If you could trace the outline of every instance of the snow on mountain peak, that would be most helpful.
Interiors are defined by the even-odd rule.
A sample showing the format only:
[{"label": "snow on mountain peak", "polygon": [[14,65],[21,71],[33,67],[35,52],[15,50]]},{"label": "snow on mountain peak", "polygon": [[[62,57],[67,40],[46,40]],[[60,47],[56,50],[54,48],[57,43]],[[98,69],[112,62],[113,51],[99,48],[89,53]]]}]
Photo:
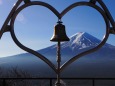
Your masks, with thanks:
[{"label": "snow on mountain peak", "polygon": [[89,47],[98,45],[100,42],[100,40],[89,34],[85,32],[79,32],[75,34],[70,37],[70,41],[68,42],[66,42],[62,43],[62,48],[69,47],[71,47],[74,51],[75,48],[80,49],[86,48]]},{"label": "snow on mountain peak", "polygon": [[86,33],[87,32],[79,32],[75,34],[70,37],[70,39],[73,37],[80,35],[82,35]]}]

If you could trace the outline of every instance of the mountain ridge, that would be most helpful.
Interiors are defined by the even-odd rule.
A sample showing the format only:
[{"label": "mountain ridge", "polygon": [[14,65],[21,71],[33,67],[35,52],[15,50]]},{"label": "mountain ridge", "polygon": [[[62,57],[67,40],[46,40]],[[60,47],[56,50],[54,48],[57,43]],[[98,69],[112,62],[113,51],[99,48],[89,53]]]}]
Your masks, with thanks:
[{"label": "mountain ridge", "polygon": [[[103,78],[104,77],[115,77],[115,69],[113,69],[115,64],[115,53],[114,55],[115,50],[115,46],[113,46],[109,44],[106,43],[104,46],[97,51],[93,53],[86,55],[85,56],[80,58],[69,66],[63,71],[61,76],[64,77],[99,77]],[[25,54],[21,54],[13,56],[2,58],[0,60],[0,66],[3,66],[7,68],[7,70],[9,66],[17,66],[31,73],[31,74],[38,75],[38,73],[43,77],[55,77],[56,75],[52,69],[45,63],[35,56],[29,53],[23,53]],[[77,54],[81,53],[82,52],[92,48],[96,46],[100,43],[100,40],[89,34],[84,32],[80,32],[70,37],[70,41],[61,43],[61,54],[62,60],[61,64],[67,61]],[[37,51],[38,52],[42,54],[52,62],[56,65],[57,64],[56,59],[56,49],[57,49],[56,45],[53,45],[48,47]]]},{"label": "mountain ridge", "polygon": [[[63,43],[61,43],[61,49],[62,49],[68,46],[70,47],[73,48],[74,44],[77,45],[79,43],[79,40],[77,39],[81,37],[78,37],[79,34],[80,36],[84,36],[84,33],[85,35],[89,35],[90,37],[92,37],[90,38],[91,39],[91,38],[95,38],[93,39],[93,42],[90,41],[89,39],[88,41],[90,41],[91,43],[89,43],[90,44],[89,47],[91,47],[91,45],[96,46],[100,43],[101,40],[98,39],[97,38],[87,33],[87,32],[79,32],[71,36],[70,36],[70,41],[69,42],[63,42]],[[38,53],[40,51],[48,48],[52,48],[53,49],[53,48],[56,48],[57,46],[56,44],[52,45],[48,47],[45,47],[46,48],[40,49],[40,50],[36,50]],[[115,47],[115,46],[112,45],[107,43],[103,47],[105,46],[108,46],[112,48]],[[11,56],[17,56],[17,55],[21,55],[21,54],[11,55],[11,56],[7,56],[7,57],[11,57]],[[69,45],[66,46],[66,44],[71,44],[71,46]],[[22,53],[22,54],[27,54],[28,52],[27,53]],[[94,44],[95,41],[96,39],[96,43]],[[73,41],[74,43],[70,42]],[[76,35],[78,38],[76,38]],[[77,40],[74,40],[76,38]],[[77,43],[75,42],[78,41]],[[72,44],[73,44],[73,47]],[[83,47],[86,48],[86,47]],[[4,58],[6,58],[4,57]],[[87,38],[86,39],[87,39]],[[73,40],[74,40],[74,41]],[[74,50],[74,49],[73,49]]]}]

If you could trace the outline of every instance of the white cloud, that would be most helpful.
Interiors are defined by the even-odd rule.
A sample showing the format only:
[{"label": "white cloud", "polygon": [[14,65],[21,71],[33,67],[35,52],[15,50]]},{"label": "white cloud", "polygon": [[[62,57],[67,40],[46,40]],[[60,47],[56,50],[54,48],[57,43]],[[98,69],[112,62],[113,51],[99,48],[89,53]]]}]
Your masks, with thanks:
[{"label": "white cloud", "polygon": [[26,21],[26,20],[23,14],[22,13],[18,14],[18,15],[16,19],[18,21],[24,24]]},{"label": "white cloud", "polygon": [[0,5],[3,3],[2,0],[0,0]]}]

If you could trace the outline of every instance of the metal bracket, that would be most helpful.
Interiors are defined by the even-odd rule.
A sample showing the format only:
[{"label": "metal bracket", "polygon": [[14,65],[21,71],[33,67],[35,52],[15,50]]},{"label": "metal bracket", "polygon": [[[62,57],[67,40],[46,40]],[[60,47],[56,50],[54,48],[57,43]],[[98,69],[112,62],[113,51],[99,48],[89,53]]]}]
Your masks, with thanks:
[{"label": "metal bracket", "polygon": [[4,34],[6,32],[10,32],[11,28],[11,26],[10,25],[6,25],[6,26],[4,30]]},{"label": "metal bracket", "polygon": [[115,36],[115,27],[111,27],[109,32],[111,33],[109,34],[114,34]]},{"label": "metal bracket", "polygon": [[0,31],[0,40],[1,38],[3,34],[3,33],[8,32],[12,31],[11,30],[11,26],[10,25],[6,25],[4,29],[2,30],[4,31]]},{"label": "metal bracket", "polygon": [[25,5],[26,4],[32,2],[29,0],[24,0]]},{"label": "metal bracket", "polygon": [[96,4],[96,0],[91,0],[88,2],[95,4]]}]

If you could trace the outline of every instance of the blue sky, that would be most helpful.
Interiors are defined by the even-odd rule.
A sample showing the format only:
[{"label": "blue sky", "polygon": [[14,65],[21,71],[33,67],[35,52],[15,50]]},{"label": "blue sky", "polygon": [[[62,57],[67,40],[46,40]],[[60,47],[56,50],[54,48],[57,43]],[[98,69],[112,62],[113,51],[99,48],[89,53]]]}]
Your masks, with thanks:
[{"label": "blue sky", "polygon": [[[33,6],[29,7],[20,12],[17,17],[14,26],[16,35],[20,42],[28,47],[33,49],[36,50],[44,48],[53,44],[55,43],[50,42],[50,38],[52,37],[54,26],[56,23],[58,19],[51,11],[44,7],[40,6]],[[62,19],[63,23],[66,27],[66,31],[68,36],[70,37],[72,35],[78,32],[87,32],[92,35],[100,39],[102,39],[105,32],[105,25],[104,21],[102,17],[97,11],[90,7],[84,6],[82,7],[78,7],[73,9],[66,14]],[[0,57],[3,57],[17,54],[22,53],[24,53],[24,51],[17,47],[15,43],[13,41],[10,35],[11,34],[7,32],[6,34],[5,32],[0,42]],[[0,0],[0,28],[1,28],[5,20],[8,15],[14,4],[17,0]],[[60,12],[61,12],[67,7],[71,4],[80,1],[90,1],[88,0],[42,0],[44,2],[48,3],[54,7]],[[115,0],[103,0],[105,4],[106,4],[112,15],[115,20]],[[115,36],[111,34],[107,42],[113,45],[115,45]],[[36,1],[41,1],[39,0],[35,0]],[[31,1],[35,1],[33,0],[31,0]]]}]

